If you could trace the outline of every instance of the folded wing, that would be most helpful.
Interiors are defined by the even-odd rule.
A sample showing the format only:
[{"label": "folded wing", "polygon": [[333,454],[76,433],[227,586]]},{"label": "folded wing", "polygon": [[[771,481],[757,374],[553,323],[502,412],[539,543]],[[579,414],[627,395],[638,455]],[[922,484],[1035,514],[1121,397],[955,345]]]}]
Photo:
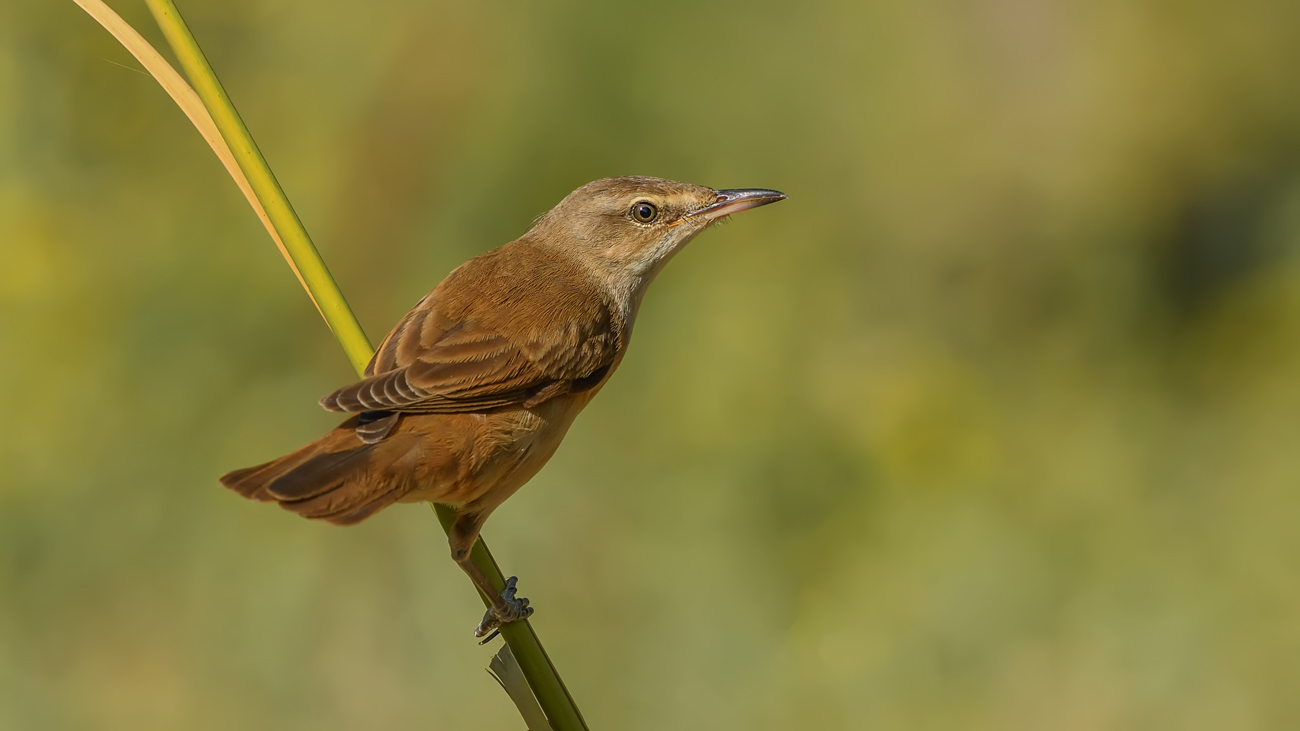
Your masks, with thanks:
[{"label": "folded wing", "polygon": [[348,412],[385,411],[409,413],[452,413],[490,410],[518,404],[532,404],[568,392],[570,384],[586,385],[593,376],[607,372],[622,345],[620,320],[588,277],[568,265],[526,250],[507,257],[500,248],[462,266],[411,311],[381,345],[363,380],[332,393],[320,402],[327,410]]}]

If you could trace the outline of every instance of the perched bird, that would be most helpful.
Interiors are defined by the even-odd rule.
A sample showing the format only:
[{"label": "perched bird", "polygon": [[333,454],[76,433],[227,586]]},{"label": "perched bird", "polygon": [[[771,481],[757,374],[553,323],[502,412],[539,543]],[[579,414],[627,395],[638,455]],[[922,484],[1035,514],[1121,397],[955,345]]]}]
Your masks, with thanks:
[{"label": "perched bird", "polygon": [[275,502],[301,516],[349,526],[396,502],[432,501],[452,506],[460,513],[450,533],[452,556],[493,604],[474,634],[482,636],[501,624],[530,616],[528,600],[515,597],[514,577],[499,595],[469,557],[486,517],[547,463],[577,415],[609,379],[625,355],[640,304],[649,284],[674,254],[706,228],[729,215],[785,199],[784,193],[763,189],[720,190],[648,177],[622,177],[598,180],[572,192],[516,240],[466,262],[452,272],[399,322],[382,342],[360,381],[326,396],[320,403],[328,410],[355,414],[323,437],[277,460],[225,474],[220,483],[250,499]]}]

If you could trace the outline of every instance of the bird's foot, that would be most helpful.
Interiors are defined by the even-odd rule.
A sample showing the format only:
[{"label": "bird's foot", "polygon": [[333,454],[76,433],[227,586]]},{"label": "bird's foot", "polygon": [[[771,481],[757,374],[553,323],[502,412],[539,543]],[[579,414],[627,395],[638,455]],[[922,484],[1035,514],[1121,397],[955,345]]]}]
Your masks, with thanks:
[{"label": "bird's foot", "polygon": [[496,604],[487,610],[483,619],[474,631],[475,637],[484,638],[480,644],[490,641],[498,632],[500,627],[507,623],[518,621],[528,618],[535,610],[529,606],[528,598],[516,598],[517,577],[511,576],[506,582],[505,587],[500,595],[500,607]]}]

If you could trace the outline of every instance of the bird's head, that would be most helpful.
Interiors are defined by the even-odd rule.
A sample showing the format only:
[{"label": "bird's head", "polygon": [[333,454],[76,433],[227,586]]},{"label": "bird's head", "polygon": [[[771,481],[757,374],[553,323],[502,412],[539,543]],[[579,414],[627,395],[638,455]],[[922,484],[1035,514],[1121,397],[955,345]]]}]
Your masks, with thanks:
[{"label": "bird's head", "polygon": [[650,177],[620,177],[601,179],[578,188],[539,220],[530,233],[530,239],[562,248],[566,254],[576,258],[626,303],[638,302],[646,287],[672,256],[706,228],[732,214],[785,199],[785,194],[769,189],[730,189],[722,190]]}]

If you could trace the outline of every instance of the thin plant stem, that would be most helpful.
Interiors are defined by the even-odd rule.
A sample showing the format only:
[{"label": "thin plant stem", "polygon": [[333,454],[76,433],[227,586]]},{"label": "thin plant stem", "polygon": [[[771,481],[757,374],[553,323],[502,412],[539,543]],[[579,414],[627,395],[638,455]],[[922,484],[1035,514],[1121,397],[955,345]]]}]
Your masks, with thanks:
[{"label": "thin plant stem", "polygon": [[[251,190],[263,210],[258,212],[295,272],[359,375],[373,356],[373,348],[298,217],[172,0],[145,0],[237,165],[245,180],[230,170],[233,178]],[[556,731],[586,731],[587,726],[531,625],[527,620],[504,625],[501,632],[540,706]],[[133,52],[149,45],[137,34],[124,34],[122,28],[109,27],[118,17],[99,2],[78,0],[79,4],[94,16]],[[481,537],[472,550],[472,559],[498,589],[504,588],[504,577]],[[455,511],[445,505],[432,505],[445,531],[457,517]],[[160,81],[164,79],[154,67],[171,69],[156,53],[141,52],[151,60],[146,66]],[[187,90],[175,89],[163,84],[180,104]],[[199,130],[204,131],[203,121],[190,114]],[[220,155],[220,145],[209,138],[209,142]]]},{"label": "thin plant stem", "polygon": [[147,0],[148,5],[195,90],[218,128],[284,244],[310,294],[353,365],[359,372],[371,358],[372,347],[299,218],[195,40],[171,0]]},{"label": "thin plant stem", "polygon": [[262,223],[314,305],[324,315],[280,237],[211,117],[196,93],[159,53],[134,29],[101,0],[73,0],[107,30],[138,60],[169,95],[196,128],[234,180]]}]

